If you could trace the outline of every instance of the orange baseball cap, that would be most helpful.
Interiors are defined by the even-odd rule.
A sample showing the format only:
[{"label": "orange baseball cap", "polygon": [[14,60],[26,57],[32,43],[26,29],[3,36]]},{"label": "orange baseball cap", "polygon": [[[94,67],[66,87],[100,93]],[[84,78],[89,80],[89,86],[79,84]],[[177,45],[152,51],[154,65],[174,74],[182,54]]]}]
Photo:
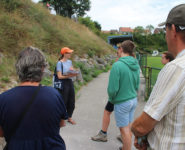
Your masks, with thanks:
[{"label": "orange baseball cap", "polygon": [[74,51],[72,50],[71,49],[67,47],[63,47],[61,50],[61,53],[62,55],[66,53],[72,53]]}]

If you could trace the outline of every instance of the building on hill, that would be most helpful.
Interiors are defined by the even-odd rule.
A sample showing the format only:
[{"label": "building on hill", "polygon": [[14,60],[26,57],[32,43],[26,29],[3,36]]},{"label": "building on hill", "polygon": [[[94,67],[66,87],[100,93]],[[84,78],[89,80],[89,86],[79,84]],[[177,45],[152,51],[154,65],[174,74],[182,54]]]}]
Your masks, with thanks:
[{"label": "building on hill", "polygon": [[133,29],[132,29],[129,27],[120,27],[119,29],[119,33],[122,34],[127,34],[125,35],[132,34],[133,33]]}]

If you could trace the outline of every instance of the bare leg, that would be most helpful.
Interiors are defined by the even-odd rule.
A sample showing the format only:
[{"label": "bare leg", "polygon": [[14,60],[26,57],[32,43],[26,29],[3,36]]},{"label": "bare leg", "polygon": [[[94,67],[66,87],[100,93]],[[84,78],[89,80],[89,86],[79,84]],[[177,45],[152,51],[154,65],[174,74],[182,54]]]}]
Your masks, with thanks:
[{"label": "bare leg", "polygon": [[124,127],[120,127],[120,130],[124,145],[123,144],[122,150],[131,150],[132,142],[132,134],[130,128],[130,123],[128,126]]},{"label": "bare leg", "polygon": [[110,116],[112,112],[110,112],[105,109],[104,111],[102,123],[102,131],[107,132],[110,122]]}]

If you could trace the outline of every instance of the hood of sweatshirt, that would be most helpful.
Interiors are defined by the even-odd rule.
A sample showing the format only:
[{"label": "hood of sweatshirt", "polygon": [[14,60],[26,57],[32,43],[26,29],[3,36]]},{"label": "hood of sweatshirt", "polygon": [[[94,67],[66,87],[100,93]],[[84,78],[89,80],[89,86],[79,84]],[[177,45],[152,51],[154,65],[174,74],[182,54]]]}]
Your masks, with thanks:
[{"label": "hood of sweatshirt", "polygon": [[119,61],[124,63],[133,71],[138,71],[139,69],[139,65],[137,59],[133,58],[135,57],[130,56],[127,56],[119,58],[118,62]]}]

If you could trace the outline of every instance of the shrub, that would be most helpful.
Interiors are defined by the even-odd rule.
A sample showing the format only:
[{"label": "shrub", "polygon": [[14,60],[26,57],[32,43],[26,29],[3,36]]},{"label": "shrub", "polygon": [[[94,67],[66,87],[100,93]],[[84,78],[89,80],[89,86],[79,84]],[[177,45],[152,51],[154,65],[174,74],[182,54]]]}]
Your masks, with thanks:
[{"label": "shrub", "polygon": [[91,75],[87,74],[89,75],[83,75],[83,78],[85,82],[88,82],[92,80],[93,79]]},{"label": "shrub", "polygon": [[106,65],[104,70],[102,71],[107,72],[111,69],[111,66],[110,65]]},{"label": "shrub", "polygon": [[6,83],[9,83],[10,81],[9,77],[5,76],[1,78],[1,82],[2,81]]},{"label": "shrub", "polygon": [[91,50],[87,50],[89,51],[87,53],[90,58],[91,58],[95,55],[95,51]]},{"label": "shrub", "polygon": [[95,70],[93,71],[92,72],[92,77],[96,78],[98,75],[102,73],[102,70]]},{"label": "shrub", "polygon": [[52,84],[52,78],[50,77],[46,77],[42,79],[41,84],[47,86],[51,86]]}]

